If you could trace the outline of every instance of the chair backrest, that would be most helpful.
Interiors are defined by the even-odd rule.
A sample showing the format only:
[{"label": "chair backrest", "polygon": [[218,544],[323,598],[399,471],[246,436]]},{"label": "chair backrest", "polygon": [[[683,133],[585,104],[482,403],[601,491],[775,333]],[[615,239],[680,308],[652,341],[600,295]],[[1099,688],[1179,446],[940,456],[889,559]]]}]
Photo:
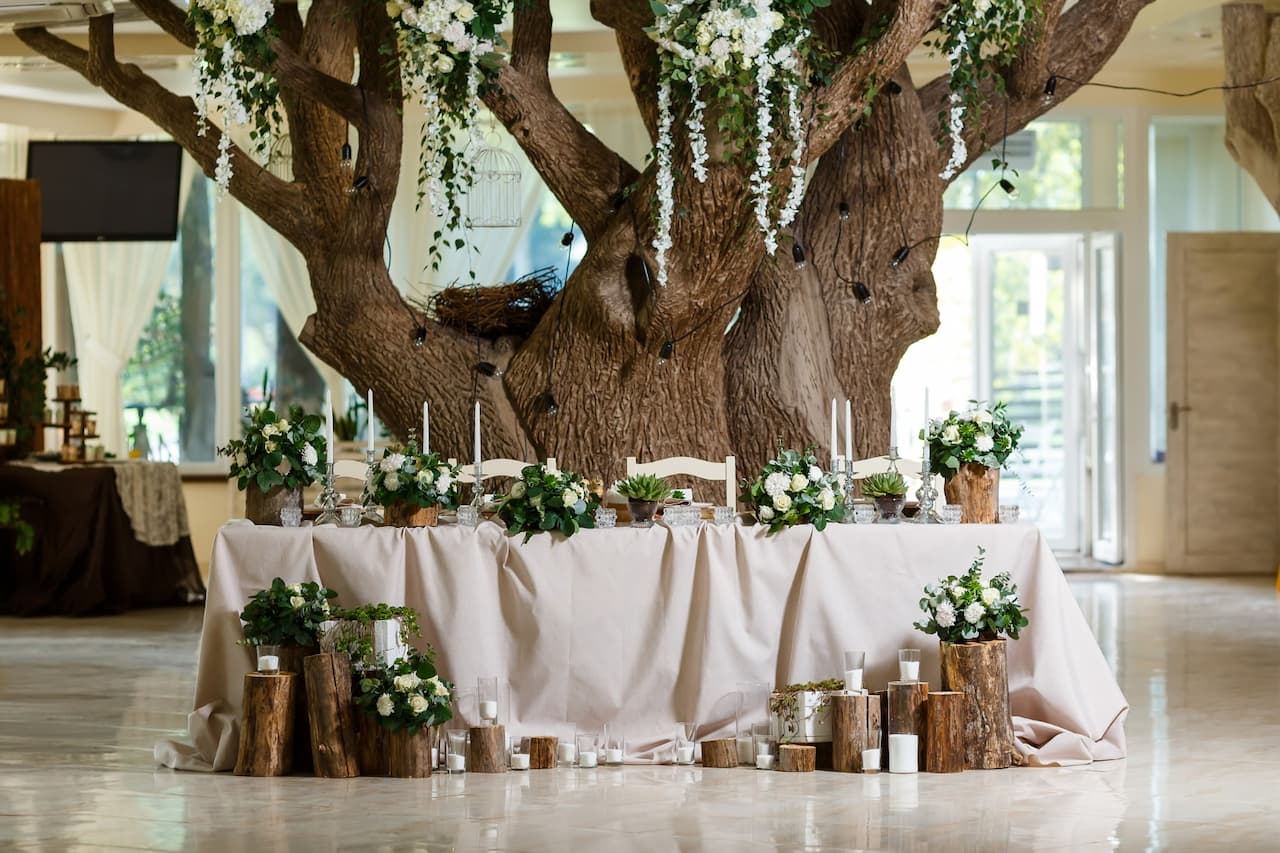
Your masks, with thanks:
[{"label": "chair backrest", "polygon": [[[852,479],[857,480],[864,479],[872,474],[885,473],[890,470],[890,461],[888,456],[881,456],[867,459],[854,461],[852,465]],[[913,495],[922,481],[923,466],[920,460],[914,459],[898,458],[897,463],[897,469],[909,482],[908,494]],[[940,494],[942,493],[942,477],[934,471],[931,476]]]},{"label": "chair backrest", "polygon": [[706,480],[724,481],[726,485],[726,506],[736,507],[736,463],[735,456],[726,456],[723,463],[682,456],[672,457],[641,464],[633,457],[626,457],[626,476],[630,477],[639,474],[647,474],[660,477],[668,477],[676,475],[684,475]]},{"label": "chair backrest", "polygon": [[[506,458],[499,458],[481,461],[481,480],[487,480],[493,478],[516,478],[520,477],[524,468],[539,463]],[[457,482],[468,484],[475,483],[475,472],[474,465],[470,463],[463,464],[451,458],[448,463],[460,466],[460,474]],[[553,474],[557,471],[556,461],[554,457],[548,457],[544,464],[547,470]]]},{"label": "chair backrest", "polygon": [[368,467],[365,462],[352,459],[339,459],[334,462],[334,480],[344,479],[359,480],[362,484],[366,481],[368,474]]}]

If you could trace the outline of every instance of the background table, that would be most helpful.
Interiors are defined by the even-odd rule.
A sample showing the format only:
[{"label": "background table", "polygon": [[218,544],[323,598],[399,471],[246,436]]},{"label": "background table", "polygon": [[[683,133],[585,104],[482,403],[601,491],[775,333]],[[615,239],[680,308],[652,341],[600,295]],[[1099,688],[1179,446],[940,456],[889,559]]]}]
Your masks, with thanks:
[{"label": "background table", "polygon": [[474,689],[477,677],[496,674],[510,683],[511,706],[504,713],[509,733],[571,736],[576,726],[618,729],[633,743],[669,740],[681,720],[700,721],[699,738],[733,733],[733,695],[740,681],[757,680],[772,685],[842,676],[844,649],[867,650],[866,686],[876,690],[897,677],[897,649],[922,648],[922,678],[939,689],[939,653],[936,640],[914,629],[922,587],[941,576],[964,573],[980,545],[987,549],[986,574],[1010,570],[1032,622],[1019,641],[1008,644],[1010,691],[1019,748],[1032,763],[1071,763],[1123,757],[1126,703],[1039,529],[1029,524],[988,526],[834,525],[821,532],[804,525],[770,536],[759,526],[585,530],[571,538],[538,534],[526,544],[489,522],[476,529],[312,528],[289,529],[228,525],[216,537],[200,651],[195,706],[188,723],[195,745],[157,744],[158,761],[187,769],[229,769],[234,765],[242,679],[253,666],[252,650],[235,644],[243,636],[237,614],[249,596],[279,576],[289,582],[317,580],[337,591],[339,604],[407,604],[419,610],[424,638],[437,649],[440,671],[463,689]]},{"label": "background table", "polygon": [[22,504],[23,517],[35,528],[35,547],[28,555],[16,556],[11,536],[0,536],[0,613],[22,615],[113,613],[139,607],[197,603],[203,599],[204,588],[188,533],[186,511],[177,467],[167,463],[124,462],[113,464],[71,466],[10,464],[0,466],[0,500],[16,499]]}]

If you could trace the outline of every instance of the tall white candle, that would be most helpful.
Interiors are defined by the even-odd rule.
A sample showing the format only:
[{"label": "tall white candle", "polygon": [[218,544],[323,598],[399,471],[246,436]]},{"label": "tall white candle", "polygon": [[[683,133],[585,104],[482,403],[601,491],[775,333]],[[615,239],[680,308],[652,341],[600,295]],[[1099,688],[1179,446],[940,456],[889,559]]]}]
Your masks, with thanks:
[{"label": "tall white candle", "polygon": [[929,418],[929,390],[927,385],[924,392],[924,437],[923,441],[924,447],[923,454],[927,456],[928,450]]},{"label": "tall white candle", "polygon": [[890,427],[889,444],[890,448],[896,447],[897,424],[896,394],[891,387],[891,414]]},{"label": "tall white candle", "polygon": [[918,736],[914,734],[889,734],[889,769],[891,773],[918,773]]},{"label": "tall white candle", "polygon": [[325,399],[326,421],[326,447],[327,463],[332,464],[334,460],[333,406],[330,393],[326,388]]},{"label": "tall white candle", "polygon": [[862,689],[863,673],[863,669],[851,669],[845,671],[844,680],[845,690],[852,692],[860,692]]},{"label": "tall white candle", "polygon": [[851,401],[846,398],[845,405],[845,456],[846,460],[853,461],[853,434]]},{"label": "tall white candle", "polygon": [[492,721],[497,719],[498,711],[498,703],[494,700],[484,700],[479,703],[480,715],[482,719]]},{"label": "tall white candle", "polygon": [[429,404],[424,401],[423,408],[423,453],[430,453],[430,432],[429,409]]},{"label": "tall white candle", "polygon": [[473,460],[476,467],[477,480],[476,487],[478,491],[481,485],[479,481],[481,458],[481,413],[479,400],[476,400],[474,408],[474,413]]},{"label": "tall white candle", "polygon": [[374,410],[373,392],[371,388],[367,391],[367,416],[366,420],[367,432],[367,451],[372,453],[375,449]]},{"label": "tall white candle", "polygon": [[838,452],[837,423],[837,403],[836,398],[831,398],[831,404],[830,427],[830,452],[832,461],[831,466],[834,470]]}]

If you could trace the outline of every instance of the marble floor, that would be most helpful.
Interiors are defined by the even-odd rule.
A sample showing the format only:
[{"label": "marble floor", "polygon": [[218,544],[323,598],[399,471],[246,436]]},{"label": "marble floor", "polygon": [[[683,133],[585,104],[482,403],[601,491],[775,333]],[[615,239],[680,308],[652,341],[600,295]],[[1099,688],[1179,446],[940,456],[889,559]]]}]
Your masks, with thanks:
[{"label": "marble floor", "polygon": [[199,610],[152,611],[92,620],[0,620],[0,850],[373,850],[718,851],[856,849],[943,851],[1066,850],[1278,850],[1280,841],[1280,599],[1270,579],[1188,579],[1074,574],[1072,586],[1130,702],[1127,760],[1069,769],[1016,769],[949,776],[859,776],[647,767],[433,778],[419,782],[392,780],[249,779],[174,772],[154,766],[152,742],[181,732],[192,694]]}]

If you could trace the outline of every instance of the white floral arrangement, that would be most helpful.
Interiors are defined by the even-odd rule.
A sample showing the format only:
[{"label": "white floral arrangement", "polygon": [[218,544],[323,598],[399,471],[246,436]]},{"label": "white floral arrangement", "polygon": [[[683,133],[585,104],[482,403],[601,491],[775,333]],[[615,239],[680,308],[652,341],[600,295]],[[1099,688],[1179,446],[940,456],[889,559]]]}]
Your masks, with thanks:
[{"label": "white floral arrangement", "polygon": [[[803,199],[805,186],[805,126],[800,99],[804,63],[810,52],[809,15],[823,3],[812,0],[675,0],[666,4],[651,0],[656,22],[648,33],[658,45],[660,58],[658,99],[659,125],[656,147],[658,198],[658,218],[654,240],[659,285],[667,284],[667,262],[674,206],[673,125],[672,97],[674,90],[690,104],[684,127],[688,130],[694,179],[703,183],[707,178],[708,147],[704,120],[707,92],[721,108],[718,128],[743,149],[753,151],[754,167],[750,179],[756,218],[769,255],[777,250],[777,232],[792,222]],[[782,110],[791,184],[776,218],[772,218],[775,122]],[[749,107],[738,106],[739,93],[754,93]]]},{"label": "white floral arrangement", "polygon": [[451,699],[454,686],[439,676],[434,664],[432,651],[429,646],[425,655],[415,652],[383,669],[366,670],[358,680],[358,693],[355,699],[358,706],[387,729],[412,731],[437,726],[452,718]]},{"label": "white floral arrangement", "polygon": [[758,520],[769,527],[769,532],[774,533],[785,527],[808,523],[820,531],[830,522],[844,518],[845,510],[840,497],[837,477],[820,469],[814,448],[810,447],[803,452],[787,449],[780,451],[777,457],[769,462],[755,480],[745,484],[745,490],[739,499],[752,505]]},{"label": "white floral arrangement", "polygon": [[509,534],[523,533],[526,543],[535,533],[559,531],[568,538],[582,528],[594,528],[594,510],[599,507],[600,497],[590,490],[579,475],[565,471],[549,471],[544,465],[529,465],[522,470],[521,477],[513,482],[508,493],[499,503],[498,516],[506,525]]},{"label": "white floral arrangement", "polygon": [[985,549],[979,548],[978,556],[964,576],[949,576],[926,586],[919,606],[927,617],[913,625],[924,633],[937,636],[942,642],[951,643],[994,640],[1002,635],[1017,640],[1021,630],[1029,624],[1025,611],[1020,605],[1018,590],[1007,571],[997,574],[988,581],[982,579],[981,572],[985,557]]},{"label": "white floral arrangement", "polygon": [[990,407],[979,401],[970,401],[969,407],[963,412],[951,411],[947,417],[930,420],[927,435],[923,429],[918,436],[928,441],[931,471],[950,479],[958,472],[963,463],[976,463],[991,468],[1001,468],[1017,448],[1024,428],[1008,419],[1006,402],[1001,401]]},{"label": "white floral arrangement", "polygon": [[381,506],[405,503],[427,508],[438,506],[447,509],[457,509],[459,499],[458,466],[450,464],[436,453],[422,454],[415,439],[412,435],[409,442],[401,447],[387,447],[382,456],[370,465],[367,478],[367,489],[374,503]]},{"label": "white floral arrangement", "polygon": [[327,457],[327,440],[320,434],[321,418],[317,415],[308,415],[297,405],[291,406],[285,416],[276,414],[269,399],[263,406],[244,409],[244,418],[242,438],[232,440],[224,447],[218,448],[218,453],[229,458],[231,462],[228,476],[237,480],[238,488],[245,491],[252,484],[265,493],[277,485],[289,489],[305,487],[322,479],[323,474],[320,460]]}]

